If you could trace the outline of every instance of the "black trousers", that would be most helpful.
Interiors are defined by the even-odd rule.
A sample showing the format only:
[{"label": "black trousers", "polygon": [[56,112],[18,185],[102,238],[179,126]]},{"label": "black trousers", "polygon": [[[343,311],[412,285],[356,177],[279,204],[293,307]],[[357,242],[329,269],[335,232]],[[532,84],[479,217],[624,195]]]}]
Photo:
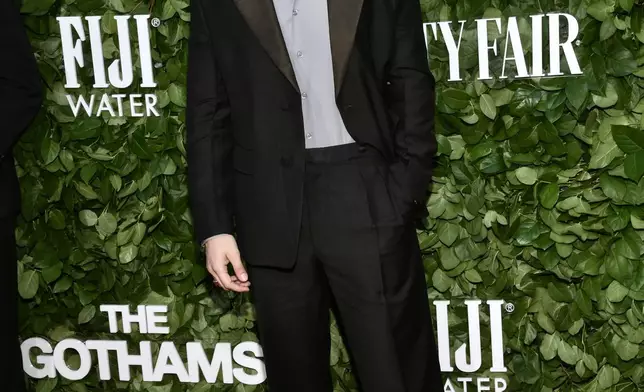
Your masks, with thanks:
[{"label": "black trousers", "polygon": [[3,346],[15,354],[8,356],[8,364],[4,369],[5,375],[3,378],[8,384],[6,391],[19,392],[25,391],[24,372],[22,368],[22,363],[19,345],[18,309],[17,272],[17,262],[15,238],[14,234],[15,224],[15,219],[11,218],[0,218],[0,257],[3,263],[3,272],[4,280],[0,284],[1,289],[0,298],[4,299],[6,308],[3,318],[3,323],[5,330],[3,333]]},{"label": "black trousers", "polygon": [[292,270],[285,270],[263,267],[250,267],[249,271],[258,320],[259,336],[264,352],[269,388],[272,392],[332,392],[329,368],[330,359],[329,310],[334,301],[361,388],[364,392],[424,392],[443,391],[419,247],[413,225],[402,220],[396,201],[389,189],[387,164],[372,150],[359,149],[355,144],[307,150],[303,213],[297,262]]}]

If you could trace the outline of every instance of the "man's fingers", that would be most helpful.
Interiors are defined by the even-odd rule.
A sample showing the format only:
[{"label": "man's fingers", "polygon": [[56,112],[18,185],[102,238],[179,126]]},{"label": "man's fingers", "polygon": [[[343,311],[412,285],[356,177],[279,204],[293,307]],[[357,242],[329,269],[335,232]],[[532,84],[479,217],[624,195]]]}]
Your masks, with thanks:
[{"label": "man's fingers", "polygon": [[240,255],[238,251],[234,252],[230,252],[227,256],[233,267],[235,274],[239,281],[244,282],[248,282],[248,275],[242,263]]},{"label": "man's fingers", "polygon": [[212,269],[211,275],[213,276],[214,284],[223,288],[223,286],[221,282],[221,278],[220,278],[218,273],[217,272],[214,268],[214,267],[209,266],[209,271],[211,271]]},{"label": "man's fingers", "polygon": [[[214,252],[209,255],[207,262],[207,269],[213,277],[215,284],[225,289],[226,289],[223,285],[220,269],[223,268],[225,272],[226,263],[227,264],[225,255],[222,253]],[[224,274],[227,276],[229,274]]]},{"label": "man's fingers", "polygon": [[[207,270],[213,277],[215,284],[226,290],[231,290],[237,292],[245,292],[249,291],[250,282],[248,282],[248,275],[243,265],[238,251],[235,246],[231,248],[227,246],[215,247],[213,242],[213,246],[207,249]],[[231,263],[235,272],[235,276],[231,276],[228,272],[228,264]]]},{"label": "man's fingers", "polygon": [[247,286],[233,281],[231,276],[227,272],[225,266],[221,266],[216,271],[218,277],[223,288],[237,292],[245,292],[249,291]]},{"label": "man's fingers", "polygon": [[239,281],[239,279],[235,276],[231,276],[231,280],[235,283],[240,284],[244,286],[249,287],[251,285],[250,281],[244,282]]},{"label": "man's fingers", "polygon": [[230,285],[232,285],[232,282],[226,270],[225,266],[221,265],[217,265],[215,268],[216,276],[219,282],[223,288],[227,289],[231,289]]},{"label": "man's fingers", "polygon": [[207,270],[213,278],[217,279],[216,274],[216,272],[213,266],[214,264],[214,262],[212,260],[208,259],[206,263],[206,268]]},{"label": "man's fingers", "polygon": [[237,278],[228,274],[225,266],[219,268],[213,263],[208,263],[208,269],[212,276],[214,281],[215,285],[220,287],[225,290],[232,290],[238,292],[244,292],[248,291],[248,287],[250,286],[250,282],[239,282]]}]

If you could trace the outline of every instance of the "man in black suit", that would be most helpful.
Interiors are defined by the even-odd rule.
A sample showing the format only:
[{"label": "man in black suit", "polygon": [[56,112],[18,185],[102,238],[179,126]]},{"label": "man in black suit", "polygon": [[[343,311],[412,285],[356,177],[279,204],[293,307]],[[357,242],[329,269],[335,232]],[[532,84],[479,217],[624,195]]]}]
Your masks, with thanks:
[{"label": "man in black suit", "polygon": [[0,132],[0,256],[5,265],[3,268],[5,280],[2,284],[2,296],[6,301],[4,342],[3,347],[15,347],[16,356],[9,361],[11,365],[5,368],[6,391],[25,391],[24,376],[18,342],[17,300],[17,265],[14,232],[16,217],[20,209],[20,192],[11,149],[23,132],[33,120],[40,108],[42,101],[40,78],[35,58],[28,40],[19,11],[19,5],[9,0],[0,0],[0,51],[3,55],[0,65],[0,117],[2,124]]},{"label": "man in black suit", "polygon": [[[434,81],[428,67],[419,0],[193,0],[188,79],[187,139],[190,192],[197,240],[204,245],[208,270],[223,289],[241,292],[252,291],[257,312],[259,336],[264,351],[269,387],[272,391],[332,391],[329,369],[329,307],[335,302],[361,386],[367,392],[421,392],[442,390],[420,252],[414,223],[427,214],[425,204],[431,179],[436,145],[434,134]],[[239,256],[243,256],[249,268],[248,275]],[[234,275],[227,272],[231,263]]]}]

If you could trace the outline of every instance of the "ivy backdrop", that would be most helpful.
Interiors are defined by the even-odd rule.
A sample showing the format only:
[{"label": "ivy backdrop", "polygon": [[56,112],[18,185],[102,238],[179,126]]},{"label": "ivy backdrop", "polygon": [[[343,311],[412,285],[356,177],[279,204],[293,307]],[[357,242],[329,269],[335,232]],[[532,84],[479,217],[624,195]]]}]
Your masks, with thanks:
[{"label": "ivy backdrop", "polygon": [[[638,0],[422,0],[426,21],[467,20],[459,59],[464,82],[448,82],[448,57],[443,40],[430,42],[430,63],[438,82],[437,123],[439,162],[425,231],[420,231],[429,297],[453,299],[453,304],[466,298],[503,299],[515,305],[513,313],[504,312],[505,355],[511,391],[639,391],[644,387],[644,117],[644,5]],[[148,340],[140,335],[110,336],[105,315],[97,310],[100,303],[169,304],[171,335],[155,338],[183,343],[197,339],[207,344],[256,340],[253,309],[246,296],[213,292],[193,241],[187,198],[185,159],[186,50],[191,8],[186,0],[25,0],[22,8],[46,88],[46,106],[16,149],[24,202],[18,229],[20,313],[23,337],[43,336],[54,342],[67,338]],[[65,99],[60,36],[55,16],[135,14],[149,12],[163,22],[151,31],[161,118],[73,117]],[[476,81],[478,63],[474,18],[501,17],[518,16],[526,55],[531,59],[529,15],[554,11],[569,12],[578,19],[581,31],[576,52],[585,75],[564,78]],[[59,378],[31,383],[37,392],[61,391],[264,391],[264,386],[181,384],[169,377],[156,386],[143,382],[136,371],[134,382],[100,381],[94,370],[86,380],[73,382]],[[338,392],[355,390],[346,352],[334,327],[331,362]],[[455,306],[450,321],[453,345],[468,341],[465,307]],[[105,57],[108,61],[116,56],[115,25],[104,17],[102,27]],[[489,346],[486,312],[481,311],[484,350]],[[501,75],[501,60],[492,58],[492,75]],[[484,352],[481,373],[490,367],[489,352]],[[83,86],[93,85],[91,75],[82,70]],[[497,35],[502,54],[505,33]],[[88,86],[71,93],[90,93]]]}]

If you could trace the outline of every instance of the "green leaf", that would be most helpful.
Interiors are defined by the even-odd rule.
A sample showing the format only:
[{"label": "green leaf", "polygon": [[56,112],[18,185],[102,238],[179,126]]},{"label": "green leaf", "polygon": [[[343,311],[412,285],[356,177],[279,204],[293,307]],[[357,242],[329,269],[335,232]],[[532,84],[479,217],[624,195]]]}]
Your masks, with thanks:
[{"label": "green leaf", "polygon": [[65,216],[61,211],[57,209],[54,209],[48,212],[48,222],[50,226],[51,227],[56,230],[63,230],[66,226],[65,220]]},{"label": "green leaf", "polygon": [[59,153],[59,158],[61,163],[65,168],[68,171],[72,171],[75,167],[74,159],[72,154],[67,150],[64,150]]},{"label": "green leaf", "polygon": [[177,11],[175,7],[174,8],[171,1],[164,1],[163,4],[162,13],[161,11],[160,19],[164,21],[169,19],[176,15]]},{"label": "green leaf", "polygon": [[455,242],[459,235],[460,231],[460,227],[457,225],[449,222],[445,222],[439,226],[438,230],[439,240],[447,246],[451,246]]},{"label": "green leaf", "polygon": [[612,134],[615,142],[622,151],[626,153],[632,153],[644,151],[644,132],[631,127],[620,125],[612,125]]},{"label": "green leaf", "polygon": [[[637,70],[638,63],[633,53],[618,40],[614,45],[610,46],[607,52],[606,63],[606,71],[618,77],[621,77],[629,75]],[[615,97],[619,95],[615,86],[614,82],[609,81],[606,86],[606,97],[610,100],[615,100]],[[641,32],[637,34],[639,41],[643,39]]]},{"label": "green leaf", "polygon": [[558,350],[560,339],[550,334],[546,334],[542,340],[539,349],[541,353],[545,360],[549,361],[556,357]]},{"label": "green leaf", "polygon": [[600,391],[608,390],[612,386],[619,380],[615,380],[615,373],[613,372],[613,368],[609,365],[604,365],[599,371],[597,377],[598,382],[600,387]]},{"label": "green leaf", "polygon": [[41,273],[43,279],[46,283],[50,283],[56,281],[61,275],[63,267],[63,263],[59,261],[54,264],[43,269]]},{"label": "green leaf", "polygon": [[58,156],[60,151],[60,147],[59,143],[54,140],[50,138],[44,138],[41,147],[41,156],[44,164],[47,165],[53,162]]},{"label": "green leaf", "polygon": [[98,199],[98,195],[92,188],[92,187],[84,183],[80,182],[74,182],[74,185],[76,189],[81,195],[90,200],[97,199]]},{"label": "green leaf", "polygon": [[598,107],[603,108],[608,108],[616,104],[619,98],[616,88],[612,84],[608,83],[606,86],[606,91],[605,95],[600,95],[592,94],[593,101]]},{"label": "green leaf", "polygon": [[568,333],[569,333],[572,335],[576,335],[581,329],[584,325],[584,323],[583,319],[578,319],[580,320],[575,321],[572,326],[568,329]]},{"label": "green leaf", "polygon": [[168,91],[171,102],[181,107],[185,107],[187,100],[186,89],[184,85],[178,85],[173,83],[169,87]]},{"label": "green leaf", "polygon": [[432,284],[434,288],[440,292],[444,292],[450,289],[454,283],[454,280],[445,274],[445,272],[440,269],[436,269],[432,276]]},{"label": "green leaf", "polygon": [[134,226],[134,233],[132,239],[132,243],[135,245],[140,245],[141,241],[143,240],[147,230],[147,226],[144,223],[140,222]]},{"label": "green leaf", "polygon": [[583,361],[578,361],[575,367],[575,371],[579,377],[583,377],[586,371],[585,365],[584,365]]},{"label": "green leaf", "polygon": [[570,287],[572,286],[561,283],[556,283],[550,282],[547,287],[548,289],[548,293],[552,299],[558,302],[569,302],[567,303],[573,302],[575,295],[575,291]]},{"label": "green leaf", "polygon": [[562,361],[570,365],[575,365],[580,359],[580,351],[576,346],[572,346],[565,341],[562,340],[558,346],[557,352]]},{"label": "green leaf", "polygon": [[220,327],[224,332],[233,330],[237,328],[237,318],[235,315],[228,313],[220,318],[219,323]]},{"label": "green leaf", "polygon": [[639,345],[632,343],[625,339],[623,339],[617,336],[614,336],[613,342],[616,352],[623,361],[629,361],[633,359],[638,355],[639,351]]},{"label": "green leaf", "polygon": [[598,365],[596,359],[592,356],[585,353],[583,354],[582,355],[582,360],[587,368],[593,372],[594,373],[596,373],[598,369]]},{"label": "green leaf", "polygon": [[536,170],[530,167],[519,167],[515,172],[517,179],[522,183],[526,185],[533,185],[536,183],[538,175]]},{"label": "green leaf", "polygon": [[535,327],[534,327],[532,323],[528,323],[526,327],[525,337],[524,338],[523,342],[525,345],[529,345],[536,339],[537,335],[537,331]]},{"label": "green leaf", "polygon": [[20,275],[18,285],[18,289],[20,296],[24,299],[29,299],[33,298],[37,294],[39,286],[39,275],[37,271],[32,270],[28,270]]},{"label": "green leaf", "polygon": [[138,253],[138,248],[135,244],[130,244],[125,246],[121,247],[119,254],[119,261],[123,264],[127,264],[131,262],[137,257]]},{"label": "green leaf", "polygon": [[591,3],[587,10],[588,14],[600,21],[605,21],[614,10],[614,1],[606,0],[601,0]]},{"label": "green leaf", "polygon": [[637,181],[641,178],[644,173],[644,150],[627,155],[624,161],[624,171],[627,176],[632,180]]},{"label": "green leaf", "polygon": [[188,7],[189,5],[187,1],[181,0],[170,0],[170,2],[175,9],[179,11],[180,10],[182,10]]},{"label": "green leaf", "polygon": [[131,140],[129,145],[132,151],[141,158],[148,160],[152,160],[155,154],[150,145],[150,141],[144,135],[139,132],[135,132],[132,136]]},{"label": "green leaf", "polygon": [[533,221],[526,221],[521,223],[516,232],[514,237],[519,245],[529,245],[538,238],[541,233],[541,227],[537,222]]},{"label": "green leaf", "polygon": [[71,286],[73,282],[72,278],[66,275],[57,281],[53,289],[54,294],[55,293],[59,293],[67,291]]},{"label": "green leaf", "polygon": [[606,296],[609,301],[614,302],[621,302],[628,294],[629,290],[616,281],[612,281],[608,287],[606,291]]},{"label": "green leaf", "polygon": [[482,278],[479,273],[475,270],[474,269],[470,269],[470,270],[465,271],[464,276],[469,282],[474,283],[479,283],[483,282]]},{"label": "green leaf", "polygon": [[103,212],[100,216],[97,221],[98,222],[97,229],[100,234],[104,236],[110,235],[110,234],[114,233],[117,227],[117,221],[115,216],[111,213]]},{"label": "green leaf", "polygon": [[92,227],[96,225],[98,221],[98,219],[97,214],[90,210],[82,210],[79,214],[79,218],[81,222],[82,223],[86,226]]},{"label": "green leaf", "polygon": [[47,12],[55,2],[55,0],[35,0],[31,1],[26,1],[21,3],[22,5],[21,12],[27,14],[39,15],[43,15],[47,13]]},{"label": "green leaf", "polygon": [[509,104],[514,94],[512,90],[505,88],[504,89],[494,90],[489,91],[490,96],[492,96],[494,100],[495,106],[500,107]]},{"label": "green leaf", "polygon": [[93,319],[96,313],[96,307],[93,305],[86,305],[80,312],[78,316],[78,322],[79,324],[83,324],[87,323]]},{"label": "green leaf", "polygon": [[587,98],[589,91],[589,87],[584,78],[576,77],[578,78],[573,78],[567,83],[565,91],[567,99],[574,107],[578,109],[582,107]]},{"label": "green leaf", "polygon": [[494,153],[484,158],[480,161],[478,165],[479,169],[482,173],[489,174],[495,174],[504,171],[506,168],[503,158],[500,154]]},{"label": "green leaf", "polygon": [[616,26],[612,18],[608,18],[603,21],[601,26],[600,29],[600,41],[604,41],[608,39],[612,36],[614,35],[617,30]]},{"label": "green leaf", "polygon": [[591,152],[591,158],[589,164],[589,169],[599,169],[603,168],[607,166],[616,158],[624,154],[621,151],[612,139],[608,141],[604,142],[600,142]]},{"label": "green leaf", "polygon": [[172,390],[172,383],[168,383],[170,384],[161,385],[157,384],[155,385],[151,385],[147,387],[147,392],[171,392]]},{"label": "green leaf", "polygon": [[53,377],[55,378],[46,378],[38,381],[36,385],[36,392],[49,392],[53,391],[55,387],[56,387],[58,382],[58,377]]},{"label": "green leaf", "polygon": [[600,177],[600,186],[605,195],[610,198],[617,201],[621,201],[625,197],[627,188],[625,183],[621,180],[604,173]]},{"label": "green leaf", "polygon": [[85,164],[81,169],[81,177],[85,184],[89,184],[96,173],[97,169],[97,165],[93,164]]},{"label": "green leaf", "polygon": [[[494,150],[496,145],[492,140],[489,140],[476,145],[470,151],[470,160],[474,161],[478,160],[486,156],[491,154]],[[451,148],[450,151],[451,153]]]},{"label": "green leaf", "polygon": [[539,312],[538,314],[537,312],[537,322],[541,328],[545,330],[547,332],[552,334],[556,330],[554,322],[547,314],[543,312]]},{"label": "green leaf", "polygon": [[544,208],[551,209],[555,206],[558,200],[559,194],[559,188],[556,183],[552,183],[546,185],[541,188],[539,195],[539,200],[541,204]]},{"label": "green leaf", "polygon": [[461,110],[469,105],[470,97],[465,91],[459,89],[449,88],[444,91],[441,96],[446,105],[454,109]]},{"label": "green leaf", "polygon": [[496,118],[497,112],[496,106],[494,100],[491,96],[487,94],[483,94],[480,98],[480,107],[482,112],[489,118],[493,120]]},{"label": "green leaf", "polygon": [[120,191],[122,186],[122,178],[117,175],[111,175],[109,178],[110,182],[112,186],[116,192]]},{"label": "green leaf", "polygon": [[131,239],[134,233],[134,227],[128,227],[128,228],[120,230],[117,234],[117,246],[122,246],[128,243]]},{"label": "green leaf", "polygon": [[631,11],[632,8],[634,3],[634,0],[619,0],[619,4],[623,10],[627,11]]},{"label": "green leaf", "polygon": [[[188,391],[191,392],[213,392],[211,391],[212,387],[212,384],[205,382],[207,381],[203,381],[198,384],[196,384],[193,388]],[[241,385],[243,384],[238,384]]]}]

